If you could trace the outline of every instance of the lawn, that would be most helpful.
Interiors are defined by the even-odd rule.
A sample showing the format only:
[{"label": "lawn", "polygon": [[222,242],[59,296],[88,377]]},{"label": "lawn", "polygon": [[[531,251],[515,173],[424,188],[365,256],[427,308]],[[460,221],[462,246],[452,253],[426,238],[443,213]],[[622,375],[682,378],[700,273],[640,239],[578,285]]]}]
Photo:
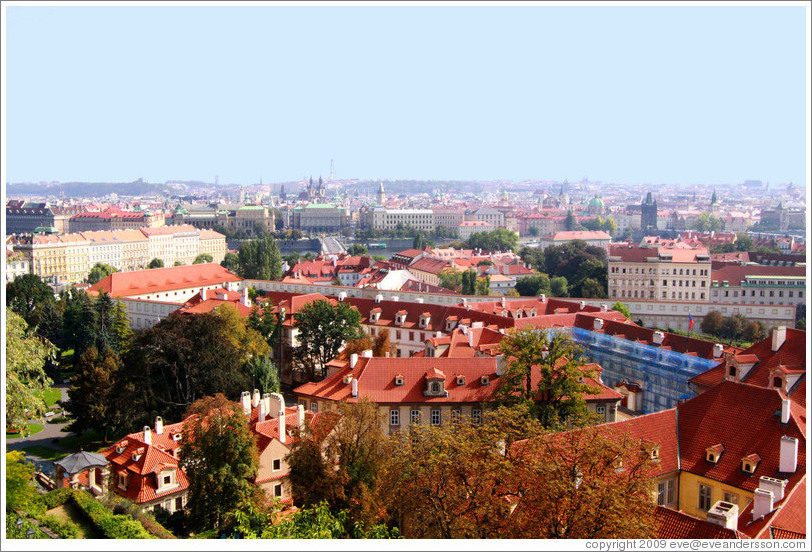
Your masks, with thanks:
[{"label": "lawn", "polygon": [[79,538],[84,539],[95,539],[102,538],[95,530],[92,525],[88,524],[86,519],[80,510],[73,503],[67,503],[46,512],[50,514],[63,521],[70,521],[76,524],[79,532]]},{"label": "lawn", "polygon": [[[27,429],[31,435],[35,434],[43,430],[43,426],[35,423],[30,423],[32,424],[28,424]],[[9,433],[7,430],[6,435],[6,439],[16,438],[20,437],[23,432]]]},{"label": "lawn", "polygon": [[80,435],[71,435],[58,440],[55,444],[67,450],[75,452],[81,448],[86,451],[98,452],[108,447],[113,442],[117,441],[119,436],[114,435],[105,443],[102,435],[94,430],[89,430]]},{"label": "lawn", "polygon": [[22,450],[27,454],[36,456],[44,460],[55,460],[60,459],[68,454],[67,452],[57,450],[47,447],[39,445],[33,445],[35,446],[24,447]]},{"label": "lawn", "polygon": [[45,399],[46,406],[50,407],[56,404],[58,400],[62,399],[61,389],[53,388],[45,390],[43,398]]}]

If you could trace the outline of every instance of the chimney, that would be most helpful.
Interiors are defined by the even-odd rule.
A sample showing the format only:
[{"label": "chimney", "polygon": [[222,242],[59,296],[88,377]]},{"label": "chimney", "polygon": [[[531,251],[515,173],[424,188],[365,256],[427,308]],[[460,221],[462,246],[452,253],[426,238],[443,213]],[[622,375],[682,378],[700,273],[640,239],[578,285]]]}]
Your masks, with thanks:
[{"label": "chimney", "polygon": [[260,401],[259,403],[258,414],[258,418],[257,422],[260,423],[265,421],[266,415],[266,405],[264,401]]},{"label": "chimney", "polygon": [[354,369],[357,363],[359,356],[357,353],[352,353],[350,356],[350,369]]},{"label": "chimney", "polygon": [[782,398],[781,417],[781,424],[785,425],[789,423],[790,416],[791,400],[787,398]]},{"label": "chimney", "polygon": [[756,521],[773,511],[774,503],[774,498],[771,491],[759,488],[754,491],[753,500],[753,521]]},{"label": "chimney", "polygon": [[713,349],[713,358],[719,358],[722,356],[723,352],[723,345],[718,343],[715,343]]},{"label": "chimney", "polygon": [[304,405],[298,403],[297,408],[297,426],[300,432],[303,433],[305,429],[305,412]]},{"label": "chimney", "polygon": [[283,406],[278,413],[279,437],[279,441],[284,444],[286,440],[286,427],[285,410]]},{"label": "chimney", "polygon": [[418,297],[416,300],[417,303],[422,304],[424,303],[424,299],[422,297]]},{"label": "chimney", "polygon": [[206,288],[202,288],[200,292],[202,302],[206,300],[206,296],[207,290]]},{"label": "chimney", "polygon": [[759,489],[770,491],[774,498],[774,502],[780,502],[784,497],[785,488],[787,484],[787,480],[783,479],[779,479],[763,476],[759,480]]},{"label": "chimney", "polygon": [[284,399],[279,393],[271,393],[269,403],[268,415],[272,416],[274,412],[284,411],[285,406]]},{"label": "chimney", "polygon": [[539,297],[540,302],[545,303],[547,298],[545,294],[540,294]]},{"label": "chimney", "polygon": [[601,312],[608,312],[608,305],[606,304],[601,304]]},{"label": "chimney", "polygon": [[780,443],[779,472],[784,473],[795,473],[797,468],[798,446],[798,439],[782,435]]},{"label": "chimney", "polygon": [[778,351],[783,344],[786,339],[786,326],[779,326],[772,329],[772,340],[771,351],[774,352]]},{"label": "chimney", "polygon": [[261,395],[258,389],[254,389],[253,391],[251,404],[252,408],[256,408],[259,404]]},{"label": "chimney", "polygon": [[375,297],[375,302],[376,304],[380,303],[383,299],[383,297],[381,294],[377,294]]},{"label": "chimney", "polygon": [[245,391],[241,393],[241,403],[244,414],[250,414],[251,410],[251,397],[249,391]]},{"label": "chimney", "polygon": [[342,291],[342,292],[339,293],[338,297],[338,301],[341,302],[345,301],[347,296],[347,293]]},{"label": "chimney", "polygon": [[604,323],[603,319],[597,318],[595,318],[593,324],[593,329],[597,331],[602,329]]},{"label": "chimney", "polygon": [[372,358],[373,356],[373,351],[369,349],[362,351],[361,356],[361,357],[366,358]]},{"label": "chimney", "polygon": [[393,301],[399,301],[399,296],[397,295],[393,295],[395,296],[392,296],[390,300]]},{"label": "chimney", "polygon": [[264,403],[265,407],[265,412],[267,416],[271,411],[270,408],[270,393],[266,393],[262,395],[261,404]]},{"label": "chimney", "polygon": [[353,398],[357,398],[358,396],[358,380],[354,378],[353,378],[351,382],[351,393]]},{"label": "chimney", "polygon": [[497,362],[496,375],[501,377],[505,373],[507,366],[507,361],[505,355],[498,355],[496,358]]},{"label": "chimney", "polygon": [[163,433],[163,423],[162,418],[161,416],[157,416],[155,420],[155,429],[156,435],[162,435]]},{"label": "chimney", "polygon": [[503,296],[501,299],[501,307],[503,307],[503,309],[506,305],[505,297]]},{"label": "chimney", "polygon": [[738,524],[739,509],[737,505],[728,502],[718,501],[713,506],[708,512],[706,520],[711,523],[733,530],[737,530]]},{"label": "chimney", "polygon": [[438,338],[442,337],[442,332],[438,330],[435,333],[435,337]]},{"label": "chimney", "polygon": [[653,343],[657,345],[661,345],[663,343],[664,337],[664,333],[660,331],[654,331],[653,334],[652,339]]},{"label": "chimney", "polygon": [[473,348],[473,332],[471,331],[469,331],[467,335],[468,335],[468,344],[469,348]]},{"label": "chimney", "polygon": [[149,427],[148,426],[144,426],[143,431],[143,440],[147,445],[151,445],[151,432]]},{"label": "chimney", "polygon": [[247,307],[251,307],[251,302],[248,295],[248,288],[244,288],[243,291],[242,295],[240,299],[240,303]]},{"label": "chimney", "polygon": [[585,303],[584,301],[580,301],[579,306],[579,310],[583,310],[585,307]]}]

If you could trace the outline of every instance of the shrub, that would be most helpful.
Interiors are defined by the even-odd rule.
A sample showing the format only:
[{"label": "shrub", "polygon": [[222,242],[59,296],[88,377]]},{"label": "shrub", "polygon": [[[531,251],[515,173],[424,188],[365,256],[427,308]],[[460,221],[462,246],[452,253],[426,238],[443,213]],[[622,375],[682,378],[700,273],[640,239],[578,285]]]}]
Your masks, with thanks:
[{"label": "shrub", "polygon": [[138,521],[127,515],[116,515],[109,508],[98,502],[86,491],[78,491],[73,494],[73,499],[76,504],[99,530],[108,538],[140,539],[155,538],[149,533],[144,528]]},{"label": "shrub", "polygon": [[79,528],[75,523],[69,520],[61,520],[54,516],[49,514],[44,514],[35,517],[41,525],[50,529],[56,533],[62,538],[69,539],[74,539],[79,538]]},{"label": "shrub", "polygon": [[71,497],[73,490],[66,488],[59,488],[39,496],[37,501],[43,505],[45,511],[55,508],[67,502]]}]

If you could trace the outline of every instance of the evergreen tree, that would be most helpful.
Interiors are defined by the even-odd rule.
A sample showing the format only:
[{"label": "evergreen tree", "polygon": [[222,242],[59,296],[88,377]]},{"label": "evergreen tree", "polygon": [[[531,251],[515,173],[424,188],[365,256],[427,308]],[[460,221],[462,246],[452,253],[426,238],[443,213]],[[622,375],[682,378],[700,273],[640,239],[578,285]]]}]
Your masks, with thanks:
[{"label": "evergreen tree", "polygon": [[252,240],[241,245],[238,251],[239,275],[246,279],[279,280],[282,276],[282,259],[275,240],[270,235],[260,239]]},{"label": "evergreen tree", "polygon": [[148,269],[160,268],[164,268],[164,263],[162,259],[158,258],[153,258],[149,263],[147,266]]},{"label": "evergreen tree", "polygon": [[109,434],[115,430],[118,417],[118,403],[120,399],[114,391],[115,383],[122,365],[112,348],[106,348],[99,352],[96,348],[91,346],[80,357],[75,375],[72,379],[68,393],[69,399],[65,406],[74,419],[70,426],[71,431],[79,433],[86,429],[96,429],[102,433],[105,443]]}]

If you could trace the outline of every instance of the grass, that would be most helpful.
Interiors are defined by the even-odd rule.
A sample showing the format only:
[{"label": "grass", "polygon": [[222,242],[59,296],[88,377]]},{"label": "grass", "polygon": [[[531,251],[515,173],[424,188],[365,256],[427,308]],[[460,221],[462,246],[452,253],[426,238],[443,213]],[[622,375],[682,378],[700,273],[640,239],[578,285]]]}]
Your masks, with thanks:
[{"label": "grass", "polygon": [[33,455],[45,460],[54,460],[59,459],[67,455],[67,452],[53,449],[39,445],[35,445],[33,446],[25,447],[21,450],[30,455]]},{"label": "grass", "polygon": [[75,452],[81,448],[86,451],[97,452],[107,448],[111,443],[116,441],[118,436],[114,435],[110,437],[107,442],[103,441],[103,435],[94,430],[90,430],[78,435],[71,435],[58,440],[55,444],[67,450]]},{"label": "grass", "polygon": [[56,404],[62,398],[61,389],[51,388],[44,391],[43,399],[45,400],[46,406],[50,407]]},{"label": "grass", "polygon": [[73,503],[67,503],[48,511],[47,513],[53,515],[58,519],[65,521],[70,521],[76,524],[79,534],[79,538],[85,539],[90,538],[96,539],[101,537],[90,523],[89,525],[82,513]]},{"label": "grass", "polygon": [[39,424],[33,423],[29,423],[25,429],[19,432],[12,433],[6,432],[6,439],[19,438],[26,430],[32,435],[33,435],[43,430],[43,426]]}]

